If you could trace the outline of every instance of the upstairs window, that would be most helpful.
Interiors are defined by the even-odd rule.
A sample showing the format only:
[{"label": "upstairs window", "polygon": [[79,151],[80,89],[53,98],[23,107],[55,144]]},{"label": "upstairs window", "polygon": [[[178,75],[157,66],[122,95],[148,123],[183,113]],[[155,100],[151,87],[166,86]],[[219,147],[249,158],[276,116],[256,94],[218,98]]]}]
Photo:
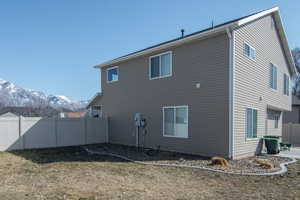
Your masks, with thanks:
[{"label": "upstairs window", "polygon": [[161,78],[171,76],[172,74],[172,52],[168,52],[150,57],[150,68],[149,66],[150,75],[149,73],[150,80],[153,79]]},{"label": "upstairs window", "polygon": [[246,138],[257,138],[257,110],[255,109],[247,108],[246,111]]},{"label": "upstairs window", "polygon": [[277,90],[277,67],[271,63],[270,66],[270,88],[275,89],[273,90]]},{"label": "upstairs window", "polygon": [[108,68],[107,71],[107,82],[110,83],[118,81],[118,76],[119,72],[118,67],[111,67],[113,68]]},{"label": "upstairs window", "polygon": [[244,44],[244,55],[250,58],[251,59],[255,60],[256,56],[256,52],[255,48],[254,48],[251,46],[245,43]]},{"label": "upstairs window", "polygon": [[286,74],[284,74],[284,95],[290,96],[289,95],[289,76]]}]

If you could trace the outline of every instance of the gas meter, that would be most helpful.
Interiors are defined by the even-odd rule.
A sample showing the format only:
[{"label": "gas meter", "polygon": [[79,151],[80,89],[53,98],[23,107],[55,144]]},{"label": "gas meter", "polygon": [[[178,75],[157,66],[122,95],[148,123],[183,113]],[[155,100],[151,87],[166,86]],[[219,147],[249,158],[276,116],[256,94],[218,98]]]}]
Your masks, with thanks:
[{"label": "gas meter", "polygon": [[139,142],[140,144],[140,132],[143,131],[145,132],[146,122],[146,120],[141,113],[136,113],[134,117],[134,124],[136,128],[135,134],[136,140],[136,147],[139,147],[140,146]]},{"label": "gas meter", "polygon": [[135,126],[138,127],[145,127],[146,125],[146,121],[142,114],[140,113],[136,113],[134,118],[135,122]]}]

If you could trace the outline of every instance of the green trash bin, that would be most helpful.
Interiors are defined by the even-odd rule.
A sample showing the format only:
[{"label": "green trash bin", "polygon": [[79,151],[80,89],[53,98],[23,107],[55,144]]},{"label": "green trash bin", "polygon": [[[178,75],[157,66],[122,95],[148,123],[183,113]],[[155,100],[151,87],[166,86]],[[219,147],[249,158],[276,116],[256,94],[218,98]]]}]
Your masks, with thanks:
[{"label": "green trash bin", "polygon": [[267,149],[267,153],[270,154],[275,154],[279,153],[279,137],[277,136],[264,136],[265,144]]}]

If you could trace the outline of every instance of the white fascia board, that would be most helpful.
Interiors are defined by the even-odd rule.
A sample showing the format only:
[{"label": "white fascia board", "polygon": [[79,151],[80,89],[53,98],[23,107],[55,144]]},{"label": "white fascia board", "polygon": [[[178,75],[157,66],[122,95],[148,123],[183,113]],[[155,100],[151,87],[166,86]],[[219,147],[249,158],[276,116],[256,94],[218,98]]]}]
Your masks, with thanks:
[{"label": "white fascia board", "polygon": [[130,59],[140,56],[152,53],[153,52],[176,46],[189,42],[193,40],[200,39],[200,38],[208,36],[212,34],[218,33],[223,31],[226,32],[226,29],[230,27],[236,27],[238,23],[234,22],[229,24],[228,24],[212,29],[194,35],[181,39],[171,42],[155,47],[139,52],[117,59],[111,61],[105,62],[101,64],[94,66],[94,68],[100,68],[116,64],[116,63],[124,61]]},{"label": "white fascia board", "polygon": [[238,21],[238,26],[241,26],[248,23],[260,18],[267,15],[279,10],[279,8],[278,7],[274,7],[274,8],[269,9],[256,14],[245,18]]},{"label": "white fascia board", "polygon": [[274,13],[275,23],[277,24],[280,37],[282,41],[283,46],[286,56],[287,56],[288,64],[290,67],[292,74],[292,75],[297,74],[298,74],[298,71],[297,71],[291,51],[289,47],[288,38],[287,40],[286,34],[281,18],[279,11],[278,9],[278,11]]}]

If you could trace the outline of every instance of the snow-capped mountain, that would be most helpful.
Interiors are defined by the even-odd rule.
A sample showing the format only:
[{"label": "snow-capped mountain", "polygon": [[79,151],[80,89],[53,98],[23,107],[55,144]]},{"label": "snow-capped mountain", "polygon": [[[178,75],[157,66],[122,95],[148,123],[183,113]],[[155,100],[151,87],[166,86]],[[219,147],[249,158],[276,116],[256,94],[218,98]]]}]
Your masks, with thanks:
[{"label": "snow-capped mountain", "polygon": [[72,110],[76,110],[80,109],[85,108],[88,103],[88,101],[79,101],[73,100],[65,96],[59,95],[51,95],[47,96],[47,101],[51,107],[56,108],[64,108]]},{"label": "snow-capped mountain", "polygon": [[87,104],[87,101],[79,101],[73,100],[65,96],[59,95],[47,95],[44,93],[39,91],[35,91],[30,89],[25,89],[14,84],[8,81],[4,80],[0,78],[0,105],[3,107],[11,106],[24,107],[44,107],[48,106],[52,107],[56,109],[61,109],[76,110],[84,108]]}]

